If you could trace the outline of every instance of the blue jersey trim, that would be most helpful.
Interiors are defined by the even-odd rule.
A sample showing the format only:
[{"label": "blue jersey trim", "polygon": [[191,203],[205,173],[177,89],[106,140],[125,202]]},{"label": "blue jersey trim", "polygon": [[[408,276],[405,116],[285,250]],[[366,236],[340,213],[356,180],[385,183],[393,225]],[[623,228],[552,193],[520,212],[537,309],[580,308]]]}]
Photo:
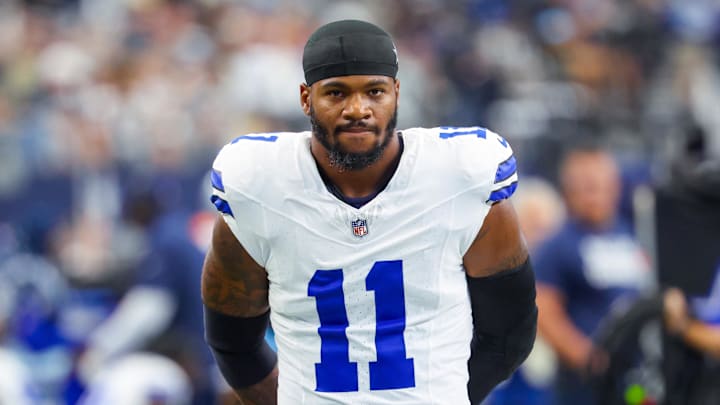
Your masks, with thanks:
[{"label": "blue jersey trim", "polygon": [[245,135],[235,138],[229,143],[233,144],[241,140],[251,140],[269,142],[274,142],[278,139],[278,135]]},{"label": "blue jersey trim", "polygon": [[509,198],[515,191],[517,187],[517,181],[507,186],[495,191],[491,193],[487,201],[488,202],[497,202],[501,200]]},{"label": "blue jersey trim", "polygon": [[503,162],[499,164],[497,169],[494,183],[499,183],[506,180],[516,173],[517,169],[516,159],[512,154],[508,159]]},{"label": "blue jersey trim", "polygon": [[471,135],[475,135],[476,137],[486,139],[486,129],[484,128],[445,127],[444,127],[440,127],[443,131],[438,134],[441,139],[448,139],[453,138],[459,136]]},{"label": "blue jersey trim", "polygon": [[212,195],[210,199],[217,209],[219,211],[232,217],[234,217],[234,215],[227,201],[216,195]]},{"label": "blue jersey trim", "polygon": [[218,190],[223,192],[225,191],[223,183],[222,178],[221,172],[218,171],[214,169],[212,169],[211,174],[211,179],[212,187]]}]

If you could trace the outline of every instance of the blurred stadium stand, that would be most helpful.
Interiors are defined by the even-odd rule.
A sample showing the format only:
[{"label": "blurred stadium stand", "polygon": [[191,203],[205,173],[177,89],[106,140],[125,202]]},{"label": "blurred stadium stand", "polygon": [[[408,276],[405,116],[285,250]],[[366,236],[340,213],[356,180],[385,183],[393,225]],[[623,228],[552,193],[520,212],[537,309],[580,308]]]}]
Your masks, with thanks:
[{"label": "blurred stadium stand", "polygon": [[[632,196],[637,187],[666,184],[673,179],[673,163],[700,149],[705,159],[720,159],[720,2],[696,0],[397,0],[393,1],[267,0],[5,0],[0,3],[0,348],[26,364],[30,377],[27,403],[74,404],[82,396],[86,382],[77,376],[77,361],[89,336],[133,286],[148,247],[149,229],[135,226],[127,218],[127,204],[138,184],[152,184],[164,212],[202,212],[209,209],[207,171],[220,146],[242,133],[309,129],[298,103],[302,47],[308,35],[322,22],[342,18],[366,18],[387,28],[397,40],[402,88],[398,126],[482,125],[501,133],[513,143],[523,176],[535,176],[556,185],[556,164],[563,145],[578,135],[594,137],[614,152],[621,165],[624,183],[623,214],[633,221]],[[203,248],[208,232],[201,226],[187,226],[187,238]],[[673,283],[696,277],[670,267],[662,272]],[[31,278],[15,270],[21,260],[28,269],[58,276]],[[718,250],[720,233],[707,231],[706,243]]]}]

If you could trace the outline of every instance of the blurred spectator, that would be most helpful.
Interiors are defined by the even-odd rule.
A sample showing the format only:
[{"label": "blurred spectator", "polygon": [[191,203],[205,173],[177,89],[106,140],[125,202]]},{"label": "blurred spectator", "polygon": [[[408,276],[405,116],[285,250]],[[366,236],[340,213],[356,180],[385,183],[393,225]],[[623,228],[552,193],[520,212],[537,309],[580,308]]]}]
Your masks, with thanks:
[{"label": "blurred spectator", "polygon": [[[716,403],[720,400],[720,388],[717,383],[720,379],[720,267],[718,267],[713,284],[708,295],[700,297],[687,297],[680,289],[672,288],[667,291],[664,297],[664,318],[666,327],[672,337],[694,353],[699,354],[700,360],[696,370],[685,370],[694,376],[682,394],[686,404],[693,405]],[[673,395],[673,400],[679,396]]]},{"label": "blurred spectator", "polygon": [[15,354],[11,351],[4,349],[0,344],[0,373],[3,377],[0,381],[0,404],[27,405],[35,405],[40,404],[40,399],[37,391],[30,377],[30,372]]},{"label": "blurred spectator", "polygon": [[689,302],[680,289],[670,289],[665,298],[665,319],[666,325],[671,334],[676,335],[689,346],[706,354],[716,360],[720,360],[720,304],[720,269],[719,267],[712,289],[707,297],[694,297]]},{"label": "blurred spectator", "polygon": [[31,376],[30,371],[21,360],[17,351],[12,348],[14,338],[10,336],[14,310],[18,300],[19,287],[16,283],[15,277],[9,275],[7,270],[0,270],[0,373],[3,377],[0,381],[0,404],[36,405],[40,400],[40,394]]},{"label": "blurred spectator", "polygon": [[126,210],[127,218],[133,226],[138,227],[148,236],[144,239],[145,253],[137,266],[133,285],[125,294],[114,311],[88,338],[87,347],[80,360],[80,372],[85,381],[91,381],[96,373],[125,355],[140,350],[151,350],[169,357],[178,363],[191,378],[195,405],[213,403],[215,397],[214,362],[203,338],[203,325],[199,283],[203,260],[214,216],[207,212],[194,213],[186,211],[167,200],[173,194],[167,194],[162,182],[138,179],[127,197]]},{"label": "blurred spectator", "polygon": [[[720,156],[705,140],[701,134],[695,134],[688,150],[677,159],[672,186],[657,193],[656,202],[658,231],[665,234],[658,234],[659,265],[661,282],[670,286],[664,296],[664,321],[670,336],[666,343],[666,352],[669,360],[666,366],[666,376],[669,385],[668,402],[683,402],[690,405],[716,403],[720,400],[720,388],[717,383],[720,379],[720,255],[716,247],[720,241],[720,219],[717,208],[720,201]],[[673,200],[661,192],[673,191]],[[673,372],[673,366],[683,369],[683,373]],[[668,244],[680,239],[668,249]]]},{"label": "blurred spectator", "polygon": [[143,353],[137,353],[121,358],[105,369],[93,379],[86,393],[79,401],[79,405],[189,405],[192,391],[189,378],[179,366],[167,358],[155,354]]},{"label": "blurred spectator", "polygon": [[620,189],[620,177],[614,160],[607,152],[590,145],[568,151],[560,167],[560,180],[569,218],[557,233],[540,247],[534,258],[538,284],[539,332],[556,352],[561,363],[555,386],[556,404],[593,404],[593,390],[587,382],[588,373],[601,373],[607,366],[608,358],[594,347],[592,336],[602,318],[608,313],[613,302],[620,297],[634,294],[648,285],[651,276],[647,260],[636,243],[629,228],[617,214]]},{"label": "blurred spectator", "polygon": [[43,257],[25,253],[16,253],[0,263],[0,292],[3,296],[0,305],[0,345],[8,350],[3,352],[8,369],[14,369],[18,374],[2,374],[12,375],[21,385],[23,397],[26,402],[30,393],[37,402],[51,401],[60,396],[64,389],[63,383],[72,370],[72,359],[67,340],[60,327],[60,311],[68,291],[68,287],[59,270]]},{"label": "blurred spectator", "polygon": [[513,204],[516,210],[521,228],[526,241],[531,252],[535,252],[539,246],[543,242],[556,231],[565,219],[565,206],[561,196],[552,184],[540,178],[524,177],[522,187],[517,190],[513,199]]}]

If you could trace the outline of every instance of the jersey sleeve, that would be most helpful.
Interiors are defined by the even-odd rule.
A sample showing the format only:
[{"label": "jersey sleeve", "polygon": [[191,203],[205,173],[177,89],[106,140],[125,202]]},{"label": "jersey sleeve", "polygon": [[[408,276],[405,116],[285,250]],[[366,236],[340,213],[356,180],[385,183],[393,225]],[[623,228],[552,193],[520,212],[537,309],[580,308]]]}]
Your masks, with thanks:
[{"label": "jersey sleeve", "polygon": [[225,145],[214,161],[210,175],[212,190],[210,200],[221,215],[238,241],[255,261],[261,266],[265,267],[269,253],[265,220],[265,214],[260,203],[253,196],[253,187],[260,180],[252,177],[260,171],[253,170],[253,151],[243,150],[244,145],[232,144]]},{"label": "jersey sleeve", "polygon": [[509,143],[501,136],[489,130],[486,133],[486,140],[488,143],[489,156],[488,157],[494,170],[493,171],[494,176],[491,180],[488,195],[485,201],[486,204],[492,205],[502,200],[510,198],[514,193],[517,187],[518,182],[517,163],[512,149]]},{"label": "jersey sleeve", "polygon": [[456,226],[463,230],[458,245],[459,253],[464,256],[478,234],[491,208],[495,203],[511,197],[516,190],[518,178],[516,160],[511,147],[507,141],[497,134],[483,127],[438,127],[427,130],[426,142],[430,149],[427,160],[431,161],[432,181],[441,182],[437,187],[450,195],[454,195],[453,204],[456,210],[463,213],[458,219]]}]

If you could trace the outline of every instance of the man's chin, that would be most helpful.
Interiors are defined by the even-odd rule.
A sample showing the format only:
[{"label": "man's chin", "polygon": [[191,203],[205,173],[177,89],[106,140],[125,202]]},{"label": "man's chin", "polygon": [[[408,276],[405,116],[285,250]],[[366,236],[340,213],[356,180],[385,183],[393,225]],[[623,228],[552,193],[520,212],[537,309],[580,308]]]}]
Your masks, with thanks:
[{"label": "man's chin", "polygon": [[347,150],[344,148],[339,148],[328,152],[332,166],[338,169],[351,171],[360,170],[368,167],[377,162],[382,155],[383,151],[382,147],[376,145],[372,148],[354,149]]},{"label": "man's chin", "polygon": [[375,141],[373,144],[363,143],[339,143],[335,149],[342,154],[357,156],[358,157],[367,155],[371,155],[377,152],[380,147]]}]

